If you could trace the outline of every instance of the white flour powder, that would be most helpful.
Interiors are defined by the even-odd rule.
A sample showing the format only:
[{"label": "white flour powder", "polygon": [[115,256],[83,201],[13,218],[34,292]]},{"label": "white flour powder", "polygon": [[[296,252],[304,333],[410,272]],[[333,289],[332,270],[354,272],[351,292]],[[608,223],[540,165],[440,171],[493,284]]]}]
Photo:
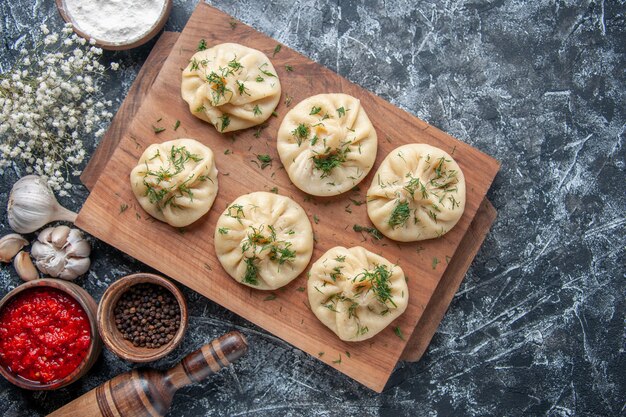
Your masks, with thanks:
[{"label": "white flour powder", "polygon": [[120,44],[133,42],[149,32],[154,27],[166,4],[166,0],[65,0],[65,9],[76,27],[83,32],[101,41]]}]

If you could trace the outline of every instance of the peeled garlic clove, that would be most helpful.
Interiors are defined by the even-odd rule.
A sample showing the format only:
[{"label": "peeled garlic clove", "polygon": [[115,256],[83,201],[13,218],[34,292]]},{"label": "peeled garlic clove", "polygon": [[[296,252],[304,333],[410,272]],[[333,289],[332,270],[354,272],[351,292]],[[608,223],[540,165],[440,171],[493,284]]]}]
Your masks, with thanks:
[{"label": "peeled garlic clove", "polygon": [[90,266],[90,258],[68,258],[67,262],[65,265],[65,267],[58,276],[58,278],[69,280],[73,280],[79,276],[87,272]]},{"label": "peeled garlic clove", "polygon": [[13,233],[5,236],[0,239],[0,262],[8,263],[24,246],[28,245],[28,241],[18,234]]},{"label": "peeled garlic clove", "polygon": [[14,259],[13,264],[16,271],[18,275],[22,280],[27,281],[31,281],[39,278],[39,274],[32,261],[29,253],[24,251],[20,251]]},{"label": "peeled garlic clove", "polygon": [[50,241],[54,244],[54,246],[58,248],[62,248],[66,244],[68,236],[70,233],[70,227],[62,225],[54,228],[52,232],[50,237]]}]

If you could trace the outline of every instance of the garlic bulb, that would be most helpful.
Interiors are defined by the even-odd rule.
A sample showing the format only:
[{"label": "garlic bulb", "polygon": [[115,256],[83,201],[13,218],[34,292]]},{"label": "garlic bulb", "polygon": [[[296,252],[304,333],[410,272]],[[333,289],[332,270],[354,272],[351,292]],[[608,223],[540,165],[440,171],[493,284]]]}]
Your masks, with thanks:
[{"label": "garlic bulb", "polygon": [[50,276],[68,280],[72,280],[86,272],[91,264],[89,258],[91,247],[79,229],[71,229],[66,226],[48,227],[40,232],[35,243],[33,243],[31,253],[35,260],[35,264],[40,271],[45,274]]},{"label": "garlic bulb", "polygon": [[52,191],[44,179],[35,175],[28,175],[18,180],[13,186],[9,198],[7,210],[9,224],[12,229],[19,233],[31,233],[53,221],[62,220],[74,222],[77,215],[73,212],[62,207],[57,201]]},{"label": "garlic bulb", "polygon": [[16,255],[24,246],[28,245],[28,241],[18,234],[13,233],[5,236],[0,239],[0,262],[9,263]]},{"label": "garlic bulb", "polygon": [[31,281],[39,278],[39,274],[32,261],[28,252],[20,251],[14,259],[13,264],[16,271],[18,275],[22,280],[27,281]]}]

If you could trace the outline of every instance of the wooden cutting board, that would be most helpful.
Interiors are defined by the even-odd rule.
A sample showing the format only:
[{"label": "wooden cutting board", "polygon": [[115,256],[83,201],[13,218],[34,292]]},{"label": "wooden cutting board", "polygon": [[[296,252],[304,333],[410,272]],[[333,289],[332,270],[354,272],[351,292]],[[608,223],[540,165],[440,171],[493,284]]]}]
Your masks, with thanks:
[{"label": "wooden cutting board", "polygon": [[[488,200],[484,199],[474,219],[462,240],[455,254],[450,261],[438,285],[403,352],[401,360],[418,361],[425,351],[471,263],[496,217],[496,211]],[[80,178],[87,188],[91,190],[130,124],[134,116],[148,93],[151,86],[180,34],[176,32],[164,32],[154,46],[123,101],[110,126],[87,165]]]},{"label": "wooden cutting board", "polygon": [[[180,97],[180,74],[202,37],[211,45],[223,42],[237,42],[263,51],[271,57],[277,42],[209,6],[200,3],[158,74],[127,132],[122,137],[79,215],[77,225],[93,235],[166,274],[298,347],[376,391],[381,391],[409,341],[414,351],[425,348],[440,319],[431,313],[431,324],[422,328],[428,334],[417,344],[413,343],[412,335],[425,310],[435,305],[442,316],[464,273],[455,275],[446,291],[440,291],[439,283],[445,281],[444,271],[458,262],[455,255],[478,213],[480,218],[486,209],[479,209],[499,166],[497,161],[386,102],[284,46],[272,59],[283,86],[283,99],[277,110],[279,117],[272,119],[256,138],[254,128],[231,135],[221,135],[211,126],[193,117]],[[266,300],[268,293],[242,286],[227,276],[218,262],[213,249],[214,225],[219,215],[232,200],[241,194],[257,190],[269,190],[273,187],[300,203],[310,216],[317,240],[313,260],[334,245],[361,245],[401,265],[409,277],[410,302],[406,312],[384,331],[368,341],[357,343],[342,342],[315,318],[308,305],[306,294],[297,289],[306,286],[306,272],[282,289],[274,292],[276,299]],[[275,149],[275,135],[282,117],[288,109],[285,101],[297,102],[319,92],[343,92],[359,97],[379,134],[379,149],[376,166],[362,184],[359,191],[332,198],[311,198],[295,188],[282,168]],[[385,239],[378,241],[352,230],[353,224],[370,225],[364,205],[356,205],[350,200],[363,201],[373,174],[386,154],[396,147],[411,142],[428,142],[452,153],[465,173],[468,193],[465,213],[455,228],[441,239],[411,244],[401,244]],[[130,171],[147,145],[178,137],[192,137],[210,146],[216,152],[220,190],[213,208],[207,216],[181,231],[152,219],[140,208],[131,192],[128,177]],[[255,154],[270,154],[273,158],[272,166],[263,170],[252,162]],[[477,246],[468,251],[462,248],[464,260],[459,258],[457,270],[470,263]],[[166,130],[156,136],[152,126],[164,126]],[[404,340],[396,336],[393,330],[397,326],[403,331]],[[182,123],[176,132],[172,127],[177,119]],[[287,72],[284,65],[290,65],[295,70]]]}]

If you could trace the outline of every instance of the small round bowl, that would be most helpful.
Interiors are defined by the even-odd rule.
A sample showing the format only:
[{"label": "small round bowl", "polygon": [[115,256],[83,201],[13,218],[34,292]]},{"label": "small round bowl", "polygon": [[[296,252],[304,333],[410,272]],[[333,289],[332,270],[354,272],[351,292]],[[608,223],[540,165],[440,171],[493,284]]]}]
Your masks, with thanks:
[{"label": "small round bowl", "polygon": [[85,32],[77,28],[77,25],[69,13],[65,4],[65,0],[55,0],[57,8],[62,18],[67,22],[73,24],[73,29],[76,34],[86,39],[94,39],[98,47],[108,50],[125,50],[134,48],[142,45],[154,37],[163,27],[169,17],[173,4],[173,0],[165,0],[165,6],[157,20],[149,31],[139,38],[126,43],[118,43],[96,38]]},{"label": "small round bowl", "polygon": [[24,283],[9,292],[0,302],[0,311],[11,300],[17,295],[26,290],[34,288],[53,288],[63,292],[78,302],[86,313],[90,324],[91,340],[87,353],[85,357],[75,370],[63,378],[46,384],[28,380],[18,376],[0,364],[0,373],[10,382],[18,387],[30,390],[55,390],[66,386],[74,382],[86,374],[96,361],[102,349],[102,342],[98,333],[96,317],[97,307],[96,301],[82,288],[77,285],[70,282],[51,278],[43,278]]},{"label": "small round bowl", "polygon": [[[142,363],[150,362],[162,358],[171,352],[181,343],[187,328],[188,315],[186,302],[181,290],[168,280],[158,275],[146,273],[139,273],[125,276],[109,286],[101,298],[97,314],[97,322],[100,335],[107,348],[123,359],[131,362]],[[178,303],[181,315],[179,328],[170,342],[158,348],[136,347],[129,341],[125,339],[115,324],[114,310],[120,297],[131,287],[142,283],[147,283],[159,285],[173,294]]]}]

